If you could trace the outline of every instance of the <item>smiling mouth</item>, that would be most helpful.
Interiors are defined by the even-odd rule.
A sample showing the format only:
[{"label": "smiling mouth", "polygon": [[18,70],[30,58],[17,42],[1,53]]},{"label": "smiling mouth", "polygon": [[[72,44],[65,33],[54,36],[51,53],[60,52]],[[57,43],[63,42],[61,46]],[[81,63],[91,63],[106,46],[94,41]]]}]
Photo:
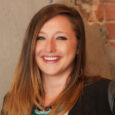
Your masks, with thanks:
[{"label": "smiling mouth", "polygon": [[58,58],[60,57],[44,57],[44,59],[49,61],[52,60],[50,61],[56,60],[60,59]]},{"label": "smiling mouth", "polygon": [[44,56],[42,57],[45,62],[58,62],[60,59],[60,57],[58,56]]}]

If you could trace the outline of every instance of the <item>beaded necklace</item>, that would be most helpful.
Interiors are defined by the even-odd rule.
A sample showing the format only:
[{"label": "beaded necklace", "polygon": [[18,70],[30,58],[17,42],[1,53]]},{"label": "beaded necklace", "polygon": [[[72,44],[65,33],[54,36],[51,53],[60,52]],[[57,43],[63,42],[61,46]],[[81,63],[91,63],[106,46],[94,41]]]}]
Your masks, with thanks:
[{"label": "beaded necklace", "polygon": [[48,115],[51,111],[52,108],[50,107],[45,110],[37,109],[35,109],[32,114],[33,115]]},{"label": "beaded necklace", "polygon": [[[52,108],[52,106],[48,107],[46,107],[45,110],[42,110],[38,108],[35,108],[32,113],[32,115],[47,115],[51,112]],[[57,113],[61,111],[62,111],[62,105],[58,110],[58,112]]]},{"label": "beaded necklace", "polygon": [[[35,109],[32,114],[33,115],[47,115],[51,112],[52,108],[53,107],[50,107],[48,108],[44,111],[39,109]],[[68,112],[64,114],[64,115],[68,115]],[[58,112],[62,110],[60,108],[60,110]]]}]

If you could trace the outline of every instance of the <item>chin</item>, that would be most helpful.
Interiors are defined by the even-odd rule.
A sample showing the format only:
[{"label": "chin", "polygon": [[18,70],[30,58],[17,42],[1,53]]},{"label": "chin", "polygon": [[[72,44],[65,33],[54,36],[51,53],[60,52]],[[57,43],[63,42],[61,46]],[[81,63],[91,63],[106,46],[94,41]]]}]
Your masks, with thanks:
[{"label": "chin", "polygon": [[49,76],[57,76],[61,73],[60,72],[53,70],[49,71],[42,71],[42,75]]}]

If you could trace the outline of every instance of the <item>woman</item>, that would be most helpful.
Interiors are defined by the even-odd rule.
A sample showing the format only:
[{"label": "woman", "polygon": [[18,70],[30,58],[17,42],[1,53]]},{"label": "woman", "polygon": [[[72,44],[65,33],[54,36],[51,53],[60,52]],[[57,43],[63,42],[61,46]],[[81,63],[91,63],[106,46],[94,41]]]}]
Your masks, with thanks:
[{"label": "woman", "polygon": [[[24,41],[23,46],[12,84],[11,88],[6,96],[4,101],[4,105],[2,111],[2,115],[38,115],[42,114],[42,115],[46,114],[55,115],[90,115],[88,114],[97,115],[112,115],[113,110],[113,105],[114,91],[109,90],[110,93],[108,93],[108,88],[111,89],[114,87],[114,83],[109,80],[99,78],[93,79],[86,78],[84,74],[85,64],[85,35],[83,22],[81,17],[79,13],[74,9],[61,4],[53,4],[45,7],[40,10],[32,19],[29,25]],[[110,100],[110,105],[107,101]],[[106,97],[110,97],[109,99]]]}]

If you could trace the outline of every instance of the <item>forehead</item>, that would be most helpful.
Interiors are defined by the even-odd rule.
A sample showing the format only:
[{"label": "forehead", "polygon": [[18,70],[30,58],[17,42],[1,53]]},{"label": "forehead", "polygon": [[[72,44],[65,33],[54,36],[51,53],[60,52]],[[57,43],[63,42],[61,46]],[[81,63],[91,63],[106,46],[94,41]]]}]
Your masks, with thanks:
[{"label": "forehead", "polygon": [[73,30],[71,21],[69,19],[67,16],[66,16],[59,15],[55,16],[47,21],[48,22],[44,23],[40,30],[41,31],[46,30],[50,30],[48,31],[53,30],[59,29],[62,30],[66,30],[64,31],[69,30]]}]

